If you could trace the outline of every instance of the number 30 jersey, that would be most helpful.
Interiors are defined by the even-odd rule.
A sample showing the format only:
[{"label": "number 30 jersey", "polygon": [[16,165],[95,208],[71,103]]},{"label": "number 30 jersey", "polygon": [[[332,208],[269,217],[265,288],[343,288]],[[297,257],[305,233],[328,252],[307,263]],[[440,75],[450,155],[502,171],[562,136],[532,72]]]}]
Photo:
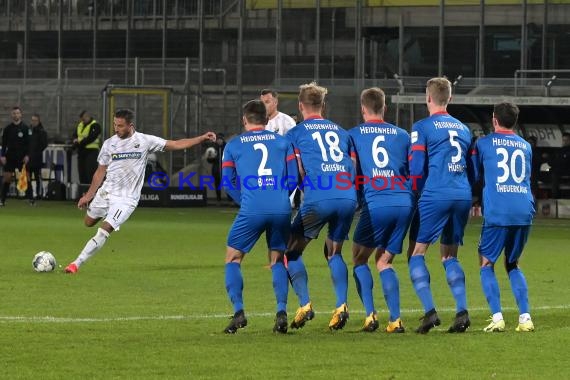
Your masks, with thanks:
[{"label": "number 30 jersey", "polygon": [[312,203],[327,199],[351,199],[356,201],[356,194],[353,183],[355,171],[352,159],[355,155],[354,148],[349,133],[340,126],[329,120],[318,117],[309,118],[287,132],[286,136],[292,144],[296,154],[301,160],[305,175],[300,187],[304,192],[304,202]]},{"label": "number 30 jersey", "polygon": [[224,149],[222,164],[222,179],[221,184],[232,198],[241,206],[240,213],[247,214],[289,214],[291,210],[289,198],[290,189],[294,189],[298,176],[298,168],[292,146],[287,139],[275,133],[261,129],[253,129],[231,139]]},{"label": "number 30 jersey", "polygon": [[416,176],[419,187],[424,186],[420,197],[425,200],[468,200],[472,198],[470,185],[467,174],[467,156],[469,147],[471,143],[471,134],[468,127],[447,113],[435,113],[415,123],[412,128],[411,143],[410,176]]},{"label": "number 30 jersey", "polygon": [[532,150],[530,144],[512,131],[501,131],[492,133],[477,140],[471,152],[471,159],[473,170],[473,178],[476,182],[482,178],[484,182],[482,206],[485,226],[531,225],[535,211],[534,202],[530,186],[530,180],[532,156]]}]

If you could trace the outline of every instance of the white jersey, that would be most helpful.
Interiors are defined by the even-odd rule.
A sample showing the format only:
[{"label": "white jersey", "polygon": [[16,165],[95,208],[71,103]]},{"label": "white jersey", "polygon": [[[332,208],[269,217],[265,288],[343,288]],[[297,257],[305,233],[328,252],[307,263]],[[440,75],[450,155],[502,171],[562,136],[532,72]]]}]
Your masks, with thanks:
[{"label": "white jersey", "polygon": [[296,125],[295,121],[291,117],[284,113],[278,112],[277,116],[269,120],[265,128],[265,129],[279,134],[283,136],[292,128]]},{"label": "white jersey", "polygon": [[114,196],[129,198],[138,202],[143,184],[148,154],[154,152],[163,151],[166,143],[165,139],[156,136],[140,133],[135,131],[133,135],[126,139],[122,139],[115,135],[104,142],[98,157],[98,164],[107,166],[106,178],[100,189]]}]

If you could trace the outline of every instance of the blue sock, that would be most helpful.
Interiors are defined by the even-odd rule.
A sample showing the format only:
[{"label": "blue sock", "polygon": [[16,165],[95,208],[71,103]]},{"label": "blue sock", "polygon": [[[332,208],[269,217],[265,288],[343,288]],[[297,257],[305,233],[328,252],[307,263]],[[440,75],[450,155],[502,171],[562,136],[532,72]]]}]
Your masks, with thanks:
[{"label": "blue sock", "polygon": [[302,259],[301,253],[292,251],[287,253],[288,265],[287,269],[289,274],[292,286],[299,300],[300,306],[303,306],[310,302],[309,294],[308,289],[308,277],[305,266]]},{"label": "blue sock", "polygon": [[500,297],[500,291],[497,279],[493,267],[489,266],[485,266],[480,269],[480,278],[484,295],[485,295],[490,308],[491,313],[494,314],[501,312]]},{"label": "blue sock", "polygon": [[273,287],[277,303],[277,312],[284,311],[286,312],[287,301],[289,284],[287,271],[283,263],[284,262],[277,262],[271,267],[272,273]]},{"label": "blue sock", "polygon": [[328,264],[331,272],[331,276],[337,300],[336,305],[337,308],[343,304],[347,303],[348,279],[348,270],[346,264],[343,259],[341,253],[336,253],[329,259]]},{"label": "blue sock", "polygon": [[464,273],[460,264],[456,257],[444,261],[443,265],[445,269],[447,281],[454,298],[456,302],[456,313],[467,310],[466,294],[465,279]]},{"label": "blue sock", "polygon": [[412,256],[409,260],[409,272],[415,291],[421,302],[424,308],[425,313],[435,308],[430,287],[430,276],[425,263],[425,258],[422,254],[417,256]]},{"label": "blue sock", "polygon": [[511,287],[519,309],[519,314],[530,313],[529,309],[530,311],[528,300],[528,288],[526,280],[521,270],[517,268],[512,270],[508,273],[511,285]]},{"label": "blue sock", "polygon": [[390,321],[396,321],[400,316],[400,302],[399,281],[396,273],[393,268],[389,268],[380,272],[379,274],[382,285],[385,300],[389,310],[390,316]]},{"label": "blue sock", "polygon": [[359,265],[353,268],[353,276],[355,280],[359,296],[365,308],[367,316],[374,312],[373,289],[373,278],[369,268],[367,264]]},{"label": "blue sock", "polygon": [[239,263],[227,263],[225,266],[225,282],[227,293],[234,308],[234,313],[238,311],[243,310],[243,300],[242,296],[243,286],[243,279]]}]

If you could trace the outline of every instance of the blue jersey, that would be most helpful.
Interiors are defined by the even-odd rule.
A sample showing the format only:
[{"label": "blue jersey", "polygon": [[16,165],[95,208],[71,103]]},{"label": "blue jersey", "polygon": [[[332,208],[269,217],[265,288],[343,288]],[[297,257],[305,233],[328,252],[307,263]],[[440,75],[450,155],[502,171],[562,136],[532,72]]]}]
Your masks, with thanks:
[{"label": "blue jersey", "polygon": [[408,156],[410,145],[410,137],[406,131],[398,127],[380,120],[371,120],[353,128],[349,131],[355,147],[359,164],[358,174],[362,176],[361,180],[357,182],[357,190],[360,186],[359,183],[363,183],[362,187],[364,198],[369,208],[375,208],[381,206],[412,206],[411,184],[408,178],[409,174],[408,165]]},{"label": "blue jersey", "polygon": [[484,184],[482,196],[482,207],[485,226],[498,226],[531,225],[535,211],[533,197],[531,191],[530,181],[532,157],[531,145],[512,131],[495,132],[477,140],[471,153],[474,181],[483,180]]},{"label": "blue jersey", "polygon": [[426,200],[470,200],[472,196],[467,171],[467,155],[471,140],[470,129],[458,120],[445,113],[436,113],[412,125],[411,146],[410,174],[413,179],[417,179],[419,188],[423,187],[420,197]]},{"label": "blue jersey", "polygon": [[289,189],[296,183],[298,175],[297,163],[293,152],[293,148],[287,139],[275,133],[261,129],[256,129],[244,133],[232,139],[225,147],[222,160],[222,185],[230,196],[241,206],[240,214],[277,214],[290,213]]},{"label": "blue jersey", "polygon": [[356,201],[356,193],[352,183],[355,173],[354,166],[351,158],[355,154],[351,139],[347,131],[331,121],[320,118],[311,118],[299,124],[285,135],[293,145],[296,154],[300,157],[306,176],[300,186],[304,192],[304,202],[310,203],[328,199],[350,199]]}]

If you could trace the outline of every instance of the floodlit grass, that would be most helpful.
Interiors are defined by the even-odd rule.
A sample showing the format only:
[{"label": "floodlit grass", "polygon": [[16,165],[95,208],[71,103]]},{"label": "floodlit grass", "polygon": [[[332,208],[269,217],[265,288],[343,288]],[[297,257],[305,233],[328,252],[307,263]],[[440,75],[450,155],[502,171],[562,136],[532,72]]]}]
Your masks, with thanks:
[{"label": "floodlit grass", "polygon": [[[568,244],[570,240],[570,221],[540,220],[535,224],[521,264],[529,284],[532,314],[536,329],[534,333],[515,333],[518,315],[504,270],[498,265],[497,269],[508,332],[488,335],[482,331],[489,313],[479,282],[477,251],[480,219],[469,224],[460,257],[466,274],[472,327],[466,334],[452,335],[444,333],[454,317],[453,302],[435,246],[428,255],[434,297],[443,325],[424,336],[413,333],[422,311],[409,280],[405,259],[399,257],[395,264],[400,280],[404,324],[409,331],[402,335],[390,335],[380,332],[369,334],[359,332],[365,316],[351,276],[349,291],[350,320],[344,330],[330,333],[327,327],[334,301],[330,275],[322,254],[322,238],[310,244],[304,257],[308,268],[311,296],[317,315],[305,328],[278,336],[271,332],[275,310],[270,271],[266,267],[267,257],[261,240],[242,265],[245,284],[244,297],[249,326],[231,337],[222,334],[232,310],[224,288],[224,260],[226,235],[237,209],[138,209],[120,232],[114,233],[102,250],[75,275],[64,275],[59,268],[55,273],[39,274],[32,270],[31,259],[40,250],[52,251],[62,268],[74,258],[95,231],[82,226],[83,213],[69,203],[42,202],[34,209],[22,201],[11,200],[0,211],[0,377],[4,379],[39,379],[80,378],[84,379],[199,378],[372,378],[376,379],[439,378],[491,379],[568,378],[570,288]],[[382,326],[386,324],[387,313],[376,273],[375,300]],[[291,320],[297,307],[296,297],[290,289],[288,312]],[[350,244],[345,249],[345,260],[350,263]]]}]

